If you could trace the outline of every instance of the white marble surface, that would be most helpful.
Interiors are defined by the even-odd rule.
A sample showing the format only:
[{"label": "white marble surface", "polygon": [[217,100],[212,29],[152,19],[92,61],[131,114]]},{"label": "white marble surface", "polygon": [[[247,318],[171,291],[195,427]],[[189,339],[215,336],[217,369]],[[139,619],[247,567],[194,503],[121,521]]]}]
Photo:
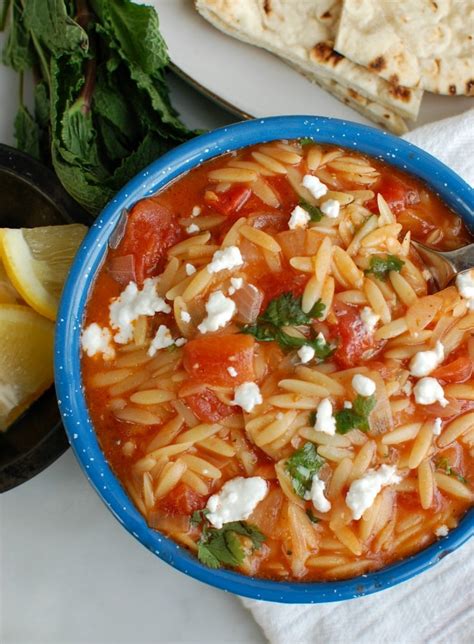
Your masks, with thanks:
[{"label": "white marble surface", "polygon": [[[235,643],[256,644],[266,641],[252,618],[235,597],[202,584],[176,571],[151,554],[125,531],[107,510],[84,477],[69,450],[50,468],[19,488],[3,494],[0,498],[0,640],[3,644],[100,644]],[[189,126],[208,128],[223,125],[234,119],[176,79],[172,78],[173,99]],[[0,142],[13,143],[12,122],[17,94],[15,76],[3,68],[0,73]]]}]

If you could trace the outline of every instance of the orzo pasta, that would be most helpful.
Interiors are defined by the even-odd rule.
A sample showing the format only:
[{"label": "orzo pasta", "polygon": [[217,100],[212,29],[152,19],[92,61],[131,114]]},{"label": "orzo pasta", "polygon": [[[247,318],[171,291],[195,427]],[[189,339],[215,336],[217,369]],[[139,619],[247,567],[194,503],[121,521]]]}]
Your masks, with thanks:
[{"label": "orzo pasta", "polygon": [[305,140],[273,142],[225,155],[188,172],[156,196],[139,201],[130,211],[124,235],[117,248],[110,249],[89,297],[82,341],[83,380],[91,417],[107,459],[149,525],[194,551],[205,565],[234,567],[245,574],[277,579],[322,580],[354,577],[416,552],[455,527],[474,500],[474,318],[473,301],[464,294],[473,288],[474,274],[439,292],[410,243],[411,237],[449,250],[469,242],[470,236],[460,220],[425,185],[378,160]]}]

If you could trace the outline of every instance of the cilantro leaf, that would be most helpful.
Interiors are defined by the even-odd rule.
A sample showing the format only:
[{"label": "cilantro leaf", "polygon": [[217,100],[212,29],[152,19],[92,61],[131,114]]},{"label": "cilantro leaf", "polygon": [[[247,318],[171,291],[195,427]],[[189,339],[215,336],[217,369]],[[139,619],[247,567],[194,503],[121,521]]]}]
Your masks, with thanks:
[{"label": "cilantro leaf", "polygon": [[308,137],[304,137],[299,139],[299,144],[304,147],[305,146],[314,144],[314,140],[312,138]]},{"label": "cilantro leaf", "polygon": [[324,217],[323,213],[318,206],[313,205],[302,198],[299,202],[299,206],[305,210],[310,216],[310,220],[314,222],[318,222]]},{"label": "cilantro leaf", "polygon": [[393,255],[387,255],[385,258],[376,256],[371,257],[368,269],[364,270],[365,274],[373,273],[375,277],[382,281],[386,281],[389,271],[396,271],[399,273],[405,262]]},{"label": "cilantro leaf", "polygon": [[336,421],[336,431],[340,434],[345,434],[354,429],[359,429],[366,432],[369,429],[368,418],[375,406],[377,401],[375,395],[365,397],[358,395],[354,401],[352,408],[348,409],[344,408],[334,414]]},{"label": "cilantro leaf", "polygon": [[209,567],[214,568],[219,568],[223,565],[227,565],[233,567],[237,567],[242,564],[245,554],[239,535],[250,539],[255,550],[259,549],[265,540],[265,536],[260,531],[257,527],[248,524],[242,521],[228,522],[220,529],[205,526],[198,544],[198,557],[200,561]]},{"label": "cilantro leaf", "polygon": [[315,446],[308,441],[303,447],[296,451],[286,460],[285,467],[291,478],[293,488],[297,495],[304,499],[306,493],[310,491],[313,477],[320,469],[325,462],[323,458],[318,455]]}]

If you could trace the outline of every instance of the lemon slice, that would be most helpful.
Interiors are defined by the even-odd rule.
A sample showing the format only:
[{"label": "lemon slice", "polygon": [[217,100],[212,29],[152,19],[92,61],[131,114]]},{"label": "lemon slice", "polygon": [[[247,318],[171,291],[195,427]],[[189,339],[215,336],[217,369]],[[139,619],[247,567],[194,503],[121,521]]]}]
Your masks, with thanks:
[{"label": "lemon slice", "polygon": [[54,324],[26,306],[0,303],[0,431],[4,430],[53,383],[53,360]]},{"label": "lemon slice", "polygon": [[38,312],[51,320],[55,320],[60,296],[66,277],[75,254],[87,231],[87,227],[80,224],[40,227],[29,229],[0,229],[0,254],[9,279],[25,302]]},{"label": "lemon slice", "polygon": [[3,266],[3,265],[0,259],[0,304],[6,304],[19,303],[21,299],[19,295],[11,283]]}]

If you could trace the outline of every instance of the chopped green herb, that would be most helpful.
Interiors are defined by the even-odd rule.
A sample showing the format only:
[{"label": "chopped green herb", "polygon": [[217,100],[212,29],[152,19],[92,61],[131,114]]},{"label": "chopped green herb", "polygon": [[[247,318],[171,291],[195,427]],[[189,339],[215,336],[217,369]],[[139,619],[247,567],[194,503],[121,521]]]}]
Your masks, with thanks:
[{"label": "chopped green herb", "polygon": [[311,509],[308,509],[307,508],[306,513],[311,522],[317,524],[315,523],[319,523],[320,519],[314,515]]},{"label": "chopped green herb", "polygon": [[313,333],[311,337],[294,336],[284,331],[282,327],[292,326],[309,325],[313,319],[321,317],[326,306],[319,299],[308,314],[302,311],[301,300],[289,292],[281,295],[270,302],[265,311],[257,320],[256,324],[243,326],[242,333],[253,335],[259,341],[263,342],[276,341],[285,350],[297,349],[303,346],[310,346],[315,350],[315,354],[318,359],[323,360],[333,353],[334,347]]},{"label": "chopped green herb", "polygon": [[264,313],[259,319],[270,323],[277,327],[293,325],[300,325],[309,324],[312,318],[308,314],[304,313],[301,307],[301,297],[297,298],[290,292],[286,292],[270,301]]},{"label": "chopped green herb", "polygon": [[291,478],[293,488],[297,495],[304,499],[306,493],[310,491],[314,475],[318,472],[324,463],[324,459],[318,455],[315,446],[308,441],[303,447],[296,451],[286,460],[285,467]]},{"label": "chopped green herb", "polygon": [[305,146],[314,144],[314,140],[308,137],[304,137],[304,138],[299,139],[299,144],[304,147]]},{"label": "chopped green herb", "polygon": [[464,484],[468,484],[468,480],[463,476],[449,464],[449,463],[446,457],[439,459],[436,463],[436,468],[443,472],[449,476],[453,476],[457,479]]},{"label": "chopped green herb", "polygon": [[301,199],[298,205],[305,210],[310,216],[311,221],[318,222],[322,219],[324,215],[320,208],[311,204],[305,200]]},{"label": "chopped green herb", "polygon": [[206,517],[209,513],[209,510],[205,508],[206,509],[194,511],[191,516],[190,521],[191,526],[194,527],[198,527],[202,523],[205,521]]},{"label": "chopped green herb", "polygon": [[386,281],[389,271],[396,271],[399,273],[405,262],[393,255],[387,255],[385,258],[376,256],[371,257],[368,269],[365,270],[365,274],[373,273],[375,277],[382,281]]},{"label": "chopped green herb", "polygon": [[368,420],[369,416],[376,404],[376,395],[365,397],[358,395],[354,400],[352,408],[348,409],[343,409],[335,413],[336,425],[336,431],[340,434],[344,434],[354,429],[359,429],[366,432],[369,428]]},{"label": "chopped green herb", "polygon": [[248,524],[242,521],[228,522],[220,529],[204,526],[201,537],[198,542],[198,557],[201,562],[211,568],[219,568],[225,565],[236,567],[240,566],[244,560],[245,554],[239,535],[250,539],[254,550],[258,550],[266,539],[257,527]]}]

